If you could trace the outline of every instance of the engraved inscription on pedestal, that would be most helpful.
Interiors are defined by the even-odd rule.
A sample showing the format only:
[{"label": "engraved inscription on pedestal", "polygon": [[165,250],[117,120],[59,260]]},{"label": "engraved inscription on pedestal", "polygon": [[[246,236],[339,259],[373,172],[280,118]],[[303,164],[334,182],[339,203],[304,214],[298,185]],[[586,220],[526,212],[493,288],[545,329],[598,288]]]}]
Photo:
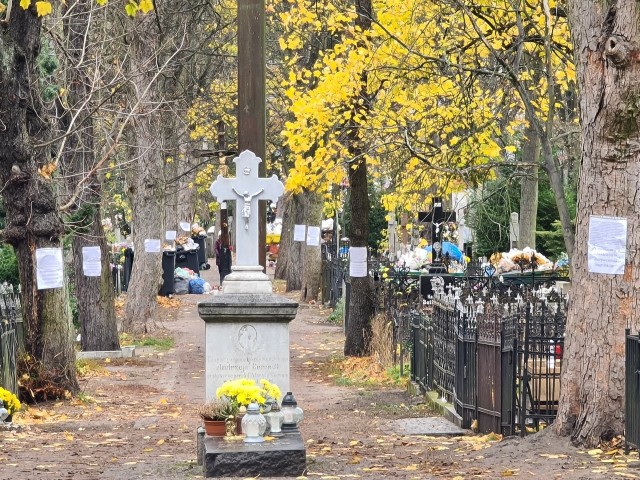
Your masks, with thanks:
[{"label": "engraved inscription on pedestal", "polygon": [[245,323],[206,323],[206,400],[215,399],[215,392],[225,381],[240,378],[248,378],[258,380],[264,378],[276,384],[283,392],[289,389],[289,336],[287,323]]}]

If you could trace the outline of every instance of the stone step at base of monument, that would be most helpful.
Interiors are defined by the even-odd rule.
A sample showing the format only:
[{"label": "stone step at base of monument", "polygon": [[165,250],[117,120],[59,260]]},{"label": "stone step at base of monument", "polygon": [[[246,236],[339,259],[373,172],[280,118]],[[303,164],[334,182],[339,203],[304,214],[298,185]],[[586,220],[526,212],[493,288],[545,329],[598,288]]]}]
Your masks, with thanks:
[{"label": "stone step at base of monument", "polygon": [[296,477],[302,475],[306,469],[306,453],[303,441],[299,432],[285,434],[275,439],[256,444],[248,444],[243,442],[242,437],[218,437],[204,436],[204,444],[203,466],[205,478],[234,477]]}]

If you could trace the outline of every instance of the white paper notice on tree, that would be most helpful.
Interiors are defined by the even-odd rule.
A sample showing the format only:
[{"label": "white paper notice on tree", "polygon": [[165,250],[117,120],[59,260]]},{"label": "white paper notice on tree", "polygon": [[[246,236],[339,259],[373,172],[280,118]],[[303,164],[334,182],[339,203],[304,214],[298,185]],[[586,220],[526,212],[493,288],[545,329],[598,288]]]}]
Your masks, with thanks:
[{"label": "white paper notice on tree", "polygon": [[589,223],[588,256],[588,272],[620,275],[624,274],[627,240],[627,219],[623,217],[590,216]]},{"label": "white paper notice on tree", "polygon": [[144,243],[145,252],[150,253],[159,253],[161,250],[161,240],[159,239],[146,239],[145,238]]},{"label": "white paper notice on tree", "polygon": [[307,234],[306,243],[309,246],[319,246],[320,244],[320,227],[310,226],[309,226],[307,230]]},{"label": "white paper notice on tree", "polygon": [[189,222],[181,222],[179,223],[181,230],[187,232],[191,230],[191,226]]},{"label": "white paper notice on tree", "polygon": [[168,241],[175,241],[177,236],[177,231],[173,230],[170,230],[165,232],[165,239]]},{"label": "white paper notice on tree", "polygon": [[99,277],[101,274],[101,254],[99,246],[88,246],[82,248],[83,272],[85,276],[94,277]]},{"label": "white paper notice on tree", "polygon": [[349,264],[349,275],[352,277],[368,277],[368,265],[366,261],[362,262],[357,262],[351,261]]},{"label": "white paper notice on tree", "polygon": [[349,252],[350,263],[349,264],[349,275],[352,277],[368,277],[367,248],[368,247],[350,247]]},{"label": "white paper notice on tree", "polygon": [[350,247],[349,251],[350,261],[353,262],[367,262],[367,247]]},{"label": "white paper notice on tree", "polygon": [[306,225],[295,225],[294,228],[294,241],[299,241],[304,242],[306,238]]},{"label": "white paper notice on tree", "polygon": [[40,248],[36,250],[37,278],[37,290],[55,288],[62,288],[64,284],[64,276],[62,254],[62,248]]}]

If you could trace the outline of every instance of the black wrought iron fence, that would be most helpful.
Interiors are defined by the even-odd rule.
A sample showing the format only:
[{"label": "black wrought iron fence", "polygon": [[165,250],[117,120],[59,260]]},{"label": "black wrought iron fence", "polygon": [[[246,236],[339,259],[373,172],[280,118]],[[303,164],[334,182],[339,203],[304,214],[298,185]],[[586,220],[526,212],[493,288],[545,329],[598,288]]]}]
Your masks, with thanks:
[{"label": "black wrought iron fence", "polygon": [[335,245],[331,244],[322,244],[322,273],[323,277],[321,294],[323,304],[327,304],[333,309],[343,295],[343,284],[346,274],[347,260],[346,256],[340,256]]},{"label": "black wrought iron fence", "polygon": [[529,294],[529,298],[518,296],[515,303],[509,304],[505,317],[502,321],[505,344],[512,346],[514,355],[510,361],[515,363],[515,369],[508,374],[514,374],[513,380],[508,383],[503,383],[504,397],[509,397],[515,401],[510,409],[511,417],[503,418],[503,431],[507,434],[519,433],[524,436],[530,430],[537,431],[544,425],[552,423],[557,414],[560,390],[560,370],[563,356],[567,306],[567,298],[557,290],[523,290]]},{"label": "black wrought iron fence", "polygon": [[625,402],[625,437],[626,445],[625,449],[628,453],[630,447],[640,448],[640,335],[631,335],[630,330],[626,329],[626,348],[625,369],[626,373]]},{"label": "black wrought iron fence", "polygon": [[16,394],[18,393],[17,374],[17,361],[18,351],[23,344],[23,338],[22,319],[19,287],[16,289],[9,285],[0,285],[0,386]]},{"label": "black wrought iron fence", "polygon": [[469,428],[475,419],[481,432],[500,432],[505,434],[526,433],[552,422],[557,412],[567,304],[566,298],[559,289],[552,287],[555,279],[549,277],[531,280],[518,284],[513,280],[504,283],[496,279],[470,280],[463,277],[445,287],[445,280],[435,278],[433,282],[433,295],[429,302],[428,312],[424,317],[411,323],[413,355],[412,360],[412,378],[425,390],[433,389],[442,397],[454,405],[463,427]]},{"label": "black wrought iron fence", "polygon": [[420,306],[419,277],[410,275],[409,269],[404,267],[391,266],[384,268],[383,278],[378,287],[378,294],[383,298],[376,303],[391,323],[392,327],[392,351],[393,363],[398,366],[400,375],[404,375],[405,363],[410,360],[410,354],[412,347],[412,324],[419,313]]}]

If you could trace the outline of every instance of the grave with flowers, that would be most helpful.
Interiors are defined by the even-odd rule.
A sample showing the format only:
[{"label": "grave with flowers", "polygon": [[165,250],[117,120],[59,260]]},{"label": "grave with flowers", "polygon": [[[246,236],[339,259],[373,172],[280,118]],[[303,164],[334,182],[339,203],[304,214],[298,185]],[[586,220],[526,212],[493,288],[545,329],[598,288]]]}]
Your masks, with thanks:
[{"label": "grave with flowers", "polygon": [[[276,200],[284,191],[284,185],[274,176],[267,178],[258,177],[258,165],[261,160],[249,151],[244,151],[235,159],[237,178],[218,177],[209,190],[219,202],[236,200],[236,211],[239,217],[236,229],[236,263],[222,284],[222,293],[198,305],[199,316],[205,321],[205,399],[209,403],[220,397],[238,408],[234,417],[242,416],[242,422],[229,421],[225,437],[204,436],[201,454],[205,477],[300,476],[306,468],[306,456],[304,444],[297,426],[302,416],[289,387],[289,324],[296,316],[298,303],[273,294],[272,283],[258,262],[258,200]],[[267,421],[273,418],[274,425],[283,420],[281,435],[277,424],[272,435],[264,436]],[[281,417],[277,412],[282,400]],[[282,392],[287,392],[283,399]]]}]

